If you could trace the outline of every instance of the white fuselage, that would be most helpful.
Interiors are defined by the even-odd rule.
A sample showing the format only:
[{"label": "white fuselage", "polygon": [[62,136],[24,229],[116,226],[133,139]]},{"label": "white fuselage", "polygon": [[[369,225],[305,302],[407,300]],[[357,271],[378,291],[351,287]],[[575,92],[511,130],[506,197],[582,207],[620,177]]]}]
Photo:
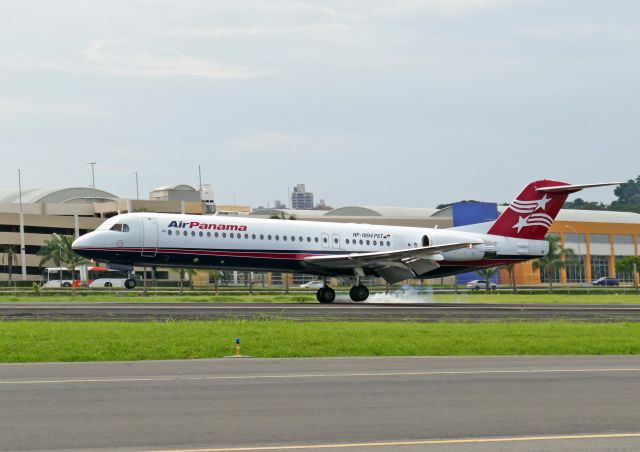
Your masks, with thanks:
[{"label": "white fuselage", "polygon": [[308,256],[392,251],[466,241],[483,242],[473,247],[443,252],[439,258],[440,268],[424,277],[440,276],[539,257],[548,253],[548,243],[543,240],[526,240],[453,229],[438,229],[347,223],[262,219],[243,217],[189,215],[150,213],[129,213],[110,218],[95,231],[82,236],[75,241],[73,247],[79,254],[97,261],[125,265],[148,265],[166,267],[196,267],[234,269],[256,271],[286,271],[328,275],[345,274],[344,270],[318,269],[309,267],[304,260]]}]

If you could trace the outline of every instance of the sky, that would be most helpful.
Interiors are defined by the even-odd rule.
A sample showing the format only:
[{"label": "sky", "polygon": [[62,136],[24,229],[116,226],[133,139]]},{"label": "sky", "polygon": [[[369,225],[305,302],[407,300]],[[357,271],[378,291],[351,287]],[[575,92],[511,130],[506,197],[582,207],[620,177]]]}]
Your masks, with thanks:
[{"label": "sky", "polygon": [[[248,0],[0,1],[0,141],[2,189],[17,188],[17,168],[22,170],[23,188],[91,185],[91,162],[95,160],[95,186],[123,197],[136,197],[135,172],[139,174],[141,198],[157,186],[185,183],[197,186],[199,164],[204,182],[212,185],[217,203],[267,205],[286,198],[289,189],[300,182],[332,206],[355,205],[429,207],[460,199],[508,202],[530,181],[544,178],[575,183],[625,181],[640,175],[640,2],[573,0],[348,0],[330,1]],[[580,193],[584,199],[608,202],[615,198],[610,187]]]}]

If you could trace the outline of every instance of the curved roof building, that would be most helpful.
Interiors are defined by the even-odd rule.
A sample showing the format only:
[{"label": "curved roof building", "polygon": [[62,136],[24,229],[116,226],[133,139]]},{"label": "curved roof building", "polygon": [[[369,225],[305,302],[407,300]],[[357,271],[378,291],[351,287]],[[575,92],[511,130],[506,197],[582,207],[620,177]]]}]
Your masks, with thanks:
[{"label": "curved roof building", "polygon": [[[67,188],[35,188],[22,190],[22,203],[43,203],[66,204],[84,204],[114,200],[118,198],[117,196],[105,191],[88,187],[71,187]],[[20,194],[18,190],[0,190],[0,203],[16,203],[20,202]]]}]

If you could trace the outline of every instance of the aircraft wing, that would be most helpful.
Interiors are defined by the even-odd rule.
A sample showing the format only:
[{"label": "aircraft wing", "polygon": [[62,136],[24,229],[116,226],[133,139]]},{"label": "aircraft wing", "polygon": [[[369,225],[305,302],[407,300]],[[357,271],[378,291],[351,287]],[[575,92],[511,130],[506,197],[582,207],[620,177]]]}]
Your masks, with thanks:
[{"label": "aircraft wing", "polygon": [[349,268],[360,268],[374,270],[391,284],[423,274],[440,266],[436,263],[444,258],[440,253],[474,246],[482,242],[460,242],[446,244],[390,251],[343,254],[339,255],[311,256],[304,259],[305,263],[313,266],[344,269]]}]

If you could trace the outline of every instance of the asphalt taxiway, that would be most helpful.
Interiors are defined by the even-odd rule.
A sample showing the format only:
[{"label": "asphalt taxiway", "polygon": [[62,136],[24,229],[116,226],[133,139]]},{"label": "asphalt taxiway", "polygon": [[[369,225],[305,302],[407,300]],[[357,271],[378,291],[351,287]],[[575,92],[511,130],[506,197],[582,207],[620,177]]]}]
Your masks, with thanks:
[{"label": "asphalt taxiway", "polygon": [[640,321],[640,305],[594,304],[499,304],[439,303],[398,304],[336,303],[330,305],[285,303],[138,303],[122,302],[100,303],[75,301],[66,303],[51,302],[33,303],[0,303],[0,320],[112,320],[135,321],[178,319],[191,320],[220,319],[280,319],[338,321],[470,321],[515,320],[534,321],[557,320],[574,320],[599,322],[622,321]]},{"label": "asphalt taxiway", "polygon": [[370,358],[312,359],[229,359],[185,361],[0,365],[0,450],[118,449],[127,450],[266,450],[321,450],[325,449],[471,451],[594,450],[640,450],[640,357],[605,356],[591,357]]}]

